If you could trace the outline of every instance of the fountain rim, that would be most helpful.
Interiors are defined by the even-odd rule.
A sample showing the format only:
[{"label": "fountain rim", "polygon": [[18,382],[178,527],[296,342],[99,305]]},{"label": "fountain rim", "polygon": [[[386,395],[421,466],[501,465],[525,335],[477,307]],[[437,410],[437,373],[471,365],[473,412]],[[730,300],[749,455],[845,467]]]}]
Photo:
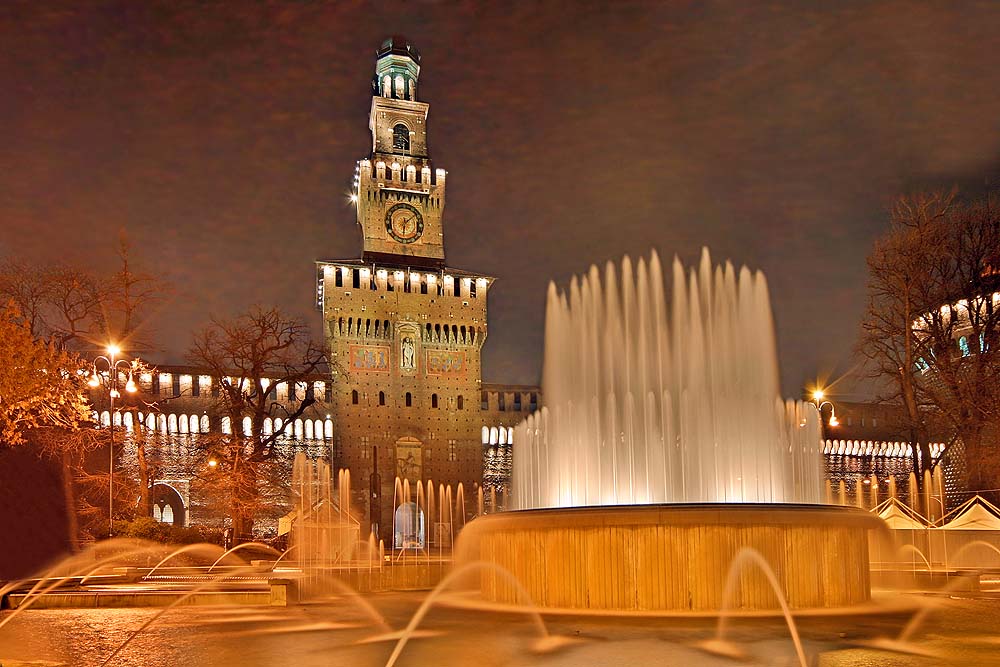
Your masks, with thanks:
[{"label": "fountain rim", "polygon": [[850,506],[797,503],[661,503],[657,504],[631,504],[575,506],[511,510],[477,517],[468,527],[478,524],[482,529],[535,528],[545,529],[553,527],[553,518],[570,518],[574,527],[587,528],[614,525],[690,525],[695,524],[734,525],[748,524],[782,526],[803,525],[848,525],[873,529],[882,529],[886,525],[880,518],[861,508]]}]

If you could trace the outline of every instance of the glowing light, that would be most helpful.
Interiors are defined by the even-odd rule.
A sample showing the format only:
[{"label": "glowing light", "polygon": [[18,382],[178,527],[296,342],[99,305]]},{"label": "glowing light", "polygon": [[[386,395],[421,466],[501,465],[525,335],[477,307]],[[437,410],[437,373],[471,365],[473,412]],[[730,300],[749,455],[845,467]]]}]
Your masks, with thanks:
[{"label": "glowing light", "polygon": [[98,376],[96,372],[89,378],[87,384],[91,387],[95,388],[100,385],[100,381]]},{"label": "glowing light", "polygon": [[119,391],[115,390],[111,390],[109,394],[111,398],[120,398],[121,395]]},{"label": "glowing light", "polygon": [[825,396],[825,392],[821,389],[817,389],[812,392],[812,399],[818,401],[823,400]]},{"label": "glowing light", "polygon": [[214,459],[210,459],[208,462],[209,467],[215,468],[219,463]]},{"label": "glowing light", "polygon": [[130,377],[125,386],[127,392],[131,393],[135,393],[137,391],[137,387],[135,383]]},{"label": "glowing light", "polygon": [[831,416],[831,418],[828,423],[830,427],[835,427],[840,425],[839,421],[835,416]]},{"label": "glowing light", "polygon": [[352,193],[349,198],[352,203],[357,203],[358,199],[357,193],[356,195]]},{"label": "glowing light", "polygon": [[118,345],[113,344],[109,344],[106,349],[107,353],[112,356],[117,356],[121,351]]}]

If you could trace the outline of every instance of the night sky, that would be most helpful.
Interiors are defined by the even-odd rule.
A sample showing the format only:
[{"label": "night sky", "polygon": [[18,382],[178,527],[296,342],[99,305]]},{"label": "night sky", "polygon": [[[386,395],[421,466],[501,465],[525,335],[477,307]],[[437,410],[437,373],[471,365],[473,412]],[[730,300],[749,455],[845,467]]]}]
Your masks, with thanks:
[{"label": "night sky", "polygon": [[794,394],[819,371],[847,372],[864,302],[865,255],[885,226],[886,206],[902,190],[958,184],[974,191],[996,172],[1000,129],[1000,6],[990,2],[890,3],[643,3],[196,2],[176,0],[43,2],[32,0],[0,6],[0,252],[43,262],[64,259],[99,266],[111,261],[119,230],[125,229],[146,265],[174,284],[172,296],[151,319],[164,349],[154,359],[181,362],[193,327],[259,302],[303,316],[319,330],[319,313],[313,309],[314,260],[359,256],[361,238],[347,197],[355,162],[371,150],[367,121],[375,49],[387,34],[405,34],[424,55],[418,96],[428,103],[431,158],[449,172],[445,233],[448,265],[494,275],[484,380],[535,383],[540,373],[545,288],[550,279],[562,284],[591,264],[658,249],[662,256],[695,260],[700,247],[767,272],[775,308],[785,393]]}]

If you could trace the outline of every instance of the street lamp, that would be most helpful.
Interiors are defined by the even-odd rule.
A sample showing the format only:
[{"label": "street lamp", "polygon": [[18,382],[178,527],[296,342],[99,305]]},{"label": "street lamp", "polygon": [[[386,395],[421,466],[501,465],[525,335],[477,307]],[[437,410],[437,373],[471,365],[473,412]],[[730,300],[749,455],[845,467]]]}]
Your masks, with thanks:
[{"label": "street lamp", "polygon": [[108,536],[112,537],[113,515],[113,477],[114,455],[114,429],[115,399],[120,398],[119,385],[119,374],[127,374],[127,380],[125,384],[125,390],[130,393],[136,392],[137,388],[133,378],[133,363],[123,359],[115,359],[122,351],[116,344],[109,344],[106,350],[107,356],[99,355],[93,360],[93,372],[87,384],[94,389],[104,384],[104,377],[98,370],[99,362],[107,366],[107,385],[110,404],[109,411],[110,440],[109,453],[109,529]]},{"label": "street lamp", "polygon": [[823,423],[822,416],[822,410],[825,405],[829,405],[831,409],[831,416],[828,425],[832,427],[836,427],[841,423],[836,418],[834,405],[830,400],[825,400],[825,393],[823,389],[818,388],[812,391],[811,398],[818,411],[821,424]]}]

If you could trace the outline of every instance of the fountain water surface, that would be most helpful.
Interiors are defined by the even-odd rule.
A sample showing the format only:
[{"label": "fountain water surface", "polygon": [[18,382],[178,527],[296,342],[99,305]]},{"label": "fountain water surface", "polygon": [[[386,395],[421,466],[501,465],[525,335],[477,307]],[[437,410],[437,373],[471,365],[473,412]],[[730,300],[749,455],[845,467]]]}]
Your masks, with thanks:
[{"label": "fountain water surface", "polygon": [[[603,277],[596,266],[562,292],[550,286],[547,306],[543,384],[545,407],[514,429],[513,504],[517,511],[478,518],[463,531],[463,557],[497,564],[517,578],[538,606],[551,610],[626,612],[714,611],[726,603],[745,610],[848,606],[866,602],[870,596],[866,531],[879,522],[859,509],[821,505],[823,494],[820,423],[814,405],[780,399],[774,329],[766,280],[761,273],[713,263],[706,249],[696,269],[688,271],[675,259],[669,297],[658,257],[607,265]],[[723,589],[728,564],[739,553],[754,553],[774,568],[774,581],[755,575],[743,576],[730,592]],[[517,590],[487,569],[481,573],[480,593],[486,601],[517,605]]]},{"label": "fountain water surface", "polygon": [[820,425],[813,405],[779,399],[778,365],[769,295],[764,274],[726,264],[714,266],[706,248],[697,269],[687,272],[676,258],[669,304],[657,253],[635,265],[626,256],[619,271],[609,261],[602,277],[596,267],[571,283],[567,293],[550,284],[547,305],[543,386],[546,406],[515,429],[513,475],[515,506],[519,509],[553,507],[662,503],[820,503],[822,494]]}]

